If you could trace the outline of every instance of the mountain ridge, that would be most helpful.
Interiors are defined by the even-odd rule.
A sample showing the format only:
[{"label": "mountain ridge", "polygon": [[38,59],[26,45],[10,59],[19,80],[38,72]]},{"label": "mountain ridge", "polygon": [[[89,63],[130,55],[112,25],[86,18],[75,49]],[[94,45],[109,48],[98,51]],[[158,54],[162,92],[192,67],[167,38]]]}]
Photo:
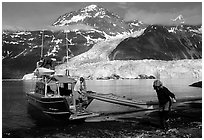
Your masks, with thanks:
[{"label": "mountain ridge", "polygon": [[[202,58],[202,25],[193,26],[184,24],[168,26],[160,25],[146,25],[142,22],[137,20],[126,22],[116,15],[113,19],[105,18],[106,19],[101,18],[100,20],[104,20],[104,24],[100,24],[100,27],[98,23],[94,26],[85,30],[78,29],[62,31],[63,30],[26,31],[15,31],[3,30],[2,37],[2,52],[3,78],[15,77],[15,76],[31,72],[34,70],[36,63],[40,58],[40,54],[42,41],[42,32],[44,32],[44,55],[54,57],[57,61],[61,61],[64,56],[66,56],[66,50],[65,33],[69,34],[67,39],[69,46],[70,59],[77,62],[79,64],[100,62],[116,60],[131,60],[154,59],[162,59],[166,60],[167,56],[165,53],[169,53],[168,49],[172,49],[168,45],[164,45],[169,43],[170,45],[176,41],[183,48],[181,52],[177,53],[177,55],[169,55],[173,57],[167,60],[184,59],[189,59]],[[162,52],[157,51],[156,58],[148,56],[144,57],[145,48],[148,53],[151,48],[156,48],[163,49],[163,47],[168,47],[166,51]],[[142,39],[139,38],[144,38],[143,45],[144,46],[144,42],[148,43],[145,47],[141,47],[142,45]],[[89,17],[86,22],[93,22],[92,26],[95,21]],[[77,12],[79,12],[84,8],[72,13],[77,17]],[[135,44],[141,44],[140,48],[132,46]],[[83,23],[81,21],[71,25],[78,25]],[[183,54],[190,56],[192,55],[193,57],[183,57]],[[59,19],[63,18],[62,14],[56,21],[60,21]],[[137,40],[136,43],[131,43],[132,40]],[[94,15],[98,16],[101,15],[95,12]],[[92,52],[92,56],[88,56],[90,51]],[[167,41],[169,37],[173,41]],[[137,49],[142,53],[138,54]],[[66,12],[65,16],[70,16]],[[91,13],[91,10],[85,10],[85,12],[90,11]],[[137,55],[138,59],[134,59]],[[32,61],[26,61],[32,59]],[[121,53],[122,55],[118,58]],[[80,59],[85,58],[87,59]]]}]

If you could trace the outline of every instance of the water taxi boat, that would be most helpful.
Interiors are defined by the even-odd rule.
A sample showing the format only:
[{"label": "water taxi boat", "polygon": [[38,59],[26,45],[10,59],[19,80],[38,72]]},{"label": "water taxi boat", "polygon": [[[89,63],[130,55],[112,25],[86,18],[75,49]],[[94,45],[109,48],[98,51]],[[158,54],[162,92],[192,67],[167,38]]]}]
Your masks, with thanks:
[{"label": "water taxi boat", "polygon": [[36,77],[37,79],[35,83],[35,86],[34,91],[27,92],[26,95],[28,103],[34,106],[41,111],[47,116],[52,119],[57,120],[62,120],[66,121],[71,120],[84,119],[90,117],[97,116],[98,114],[90,112],[89,113],[86,109],[93,99],[92,97],[87,97],[87,100],[80,102],[76,102],[74,87],[76,83],[76,80],[72,78],[65,75],[56,75],[52,74],[51,76],[47,71],[44,73],[42,73]]}]

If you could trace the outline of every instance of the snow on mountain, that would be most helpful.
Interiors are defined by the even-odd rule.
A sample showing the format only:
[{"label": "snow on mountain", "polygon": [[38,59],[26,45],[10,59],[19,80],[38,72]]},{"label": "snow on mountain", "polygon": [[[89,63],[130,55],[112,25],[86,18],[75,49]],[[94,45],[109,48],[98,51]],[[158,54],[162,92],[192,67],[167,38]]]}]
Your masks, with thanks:
[{"label": "snow on mountain", "polygon": [[56,25],[59,26],[65,26],[70,24],[71,23],[76,23],[76,22],[85,20],[87,18],[95,18],[97,17],[104,18],[104,16],[109,16],[105,14],[108,12],[108,11],[103,8],[96,5],[90,5],[86,7],[81,9],[76,12],[75,11],[73,12],[68,13],[64,15],[59,18],[58,19],[53,25],[56,26]]},{"label": "snow on mountain", "polygon": [[[145,36],[147,40],[141,39],[140,45],[150,42],[150,46],[147,45],[144,47],[151,48],[152,43],[156,50],[158,47],[157,42],[167,43],[170,41],[175,42],[174,35],[177,34],[177,40],[187,46],[186,50],[193,54],[194,51],[202,45],[202,40],[198,37],[202,36],[202,27],[197,27],[182,25],[185,21],[182,15],[172,20],[176,24],[173,26],[165,27],[158,29],[158,26],[150,26],[147,31],[148,25],[144,25],[142,22],[137,20],[126,22],[116,14],[96,5],[91,5],[76,11],[67,13],[59,17],[53,24],[54,27],[62,28],[67,30],[55,30],[57,32],[49,31],[45,31],[44,36],[44,55],[56,57],[58,61],[61,61],[63,56],[66,56],[65,31],[68,33],[69,54],[71,54],[71,58],[68,64],[63,64],[57,67],[57,72],[61,73],[65,72],[65,68],[70,68],[70,73],[74,76],[85,76],[85,78],[95,79],[102,78],[113,77],[118,75],[121,78],[138,78],[139,75],[145,75],[152,76],[156,71],[160,71],[162,77],[172,78],[177,77],[194,77],[201,78],[201,60],[186,60],[172,61],[150,60],[140,60],[143,59],[140,55],[136,55],[139,60],[135,61],[129,60],[125,61],[125,59],[110,61],[110,54],[124,39],[129,40],[132,38],[140,36]],[[2,47],[2,52],[4,71],[3,73],[7,78],[10,73],[14,73],[14,77],[17,70],[26,73],[31,72],[34,68],[37,61],[39,60],[41,47],[42,31],[21,31],[17,32],[3,32]],[[119,52],[122,56],[126,55],[122,51],[118,51],[113,55],[116,56]],[[133,51],[129,51],[127,55],[134,54],[134,51],[138,51],[138,49],[134,49]],[[145,48],[142,46],[139,52],[143,53]],[[128,44],[124,44],[124,50],[128,49]],[[22,65],[22,63],[27,66],[25,70]],[[170,49],[176,43],[172,43]],[[10,70],[14,68],[15,72]],[[136,46],[133,42],[132,46]],[[164,40],[165,34],[167,34],[165,39]],[[147,51],[150,53],[153,51]],[[189,32],[189,34],[184,34]]]},{"label": "snow on mountain", "polygon": [[[132,60],[118,60],[110,61],[108,57],[112,51],[123,39],[128,36],[124,36],[124,37],[103,41],[93,46],[93,48],[86,52],[71,59],[68,64],[66,63],[56,67],[56,74],[65,74],[65,69],[69,68],[71,76],[83,76],[89,79],[107,79],[116,77],[120,77],[121,79],[126,78],[140,78],[140,75],[145,75],[148,77],[152,76],[155,77],[155,72],[159,72],[162,78],[195,78],[202,79],[202,66],[201,59],[193,60],[186,60],[188,59],[173,61],[151,60],[146,60],[148,59],[134,61]],[[139,36],[144,32],[143,31],[139,32],[133,36]]]},{"label": "snow on mountain", "polygon": [[183,32],[193,32],[198,34],[202,34],[202,26],[200,25],[195,26],[191,25],[177,25],[173,26],[166,26],[166,27],[168,31],[168,32],[172,33]]},{"label": "snow on mountain", "polygon": [[21,55],[25,55],[26,54],[26,50],[28,49],[25,49],[17,55],[11,58],[14,59],[15,59]]},{"label": "snow on mountain", "polygon": [[[71,76],[83,76],[88,79],[107,79],[116,77],[121,79],[126,78],[138,78],[142,75],[151,76],[155,77],[155,72],[159,71],[161,78],[195,78],[202,79],[202,59],[192,60],[184,60],[172,61],[150,60],[139,60],[135,61],[131,60],[123,61],[125,60],[118,60],[110,61],[108,57],[112,50],[116,48],[119,43],[126,38],[130,37],[130,36],[134,37],[141,36],[145,30],[141,30],[132,34],[118,34],[118,36],[109,36],[109,38],[103,39],[97,42],[91,49],[86,52],[72,58],[70,60],[68,64],[67,63],[60,65],[56,68],[56,74],[64,74],[67,67],[70,71]],[[24,78],[29,79],[29,75],[25,75]],[[156,31],[155,27],[150,28]]]},{"label": "snow on mountain", "polygon": [[188,28],[190,32],[194,32],[198,34],[202,34],[202,25],[201,27],[197,29],[192,29],[194,28],[188,27]]},{"label": "snow on mountain", "polygon": [[151,25],[146,28],[143,34],[137,37],[130,37],[125,39],[113,50],[109,56],[110,60],[136,60],[147,59],[166,60],[170,60],[191,59],[201,59],[202,57],[202,35],[190,31],[186,28],[190,27],[196,31],[197,27],[184,25],[183,27],[178,26],[178,30],[175,30],[175,34],[168,31],[169,28],[173,28],[171,26]]},{"label": "snow on mountain", "polygon": [[15,34],[20,35],[27,35],[32,34],[30,32],[26,31],[20,31]]},{"label": "snow on mountain", "polygon": [[118,34],[122,34],[125,32],[130,32],[130,25],[129,25],[121,18],[118,15],[108,11],[108,10],[96,5],[90,5],[77,11],[72,11],[74,12],[67,13],[59,17],[53,24],[53,26],[58,27],[66,27],[73,26],[77,24],[87,25],[87,26],[91,27],[99,32],[105,33],[104,34],[105,37],[106,35],[106,34],[110,36],[114,36]]},{"label": "snow on mountain", "polygon": [[174,19],[170,19],[175,23],[180,24],[184,24],[185,22],[185,20],[183,16],[181,15],[180,15]]},{"label": "snow on mountain", "polygon": [[72,58],[70,62],[71,63],[76,66],[77,65],[81,65],[81,64],[97,62],[109,61],[109,57],[108,59],[109,54],[113,51],[121,41],[128,37],[133,36],[135,37],[141,35],[144,31],[143,29],[132,34],[120,34],[117,36],[111,37],[105,40],[102,40],[96,44],[88,51]]},{"label": "snow on mountain", "polygon": [[[88,6],[81,10],[81,14],[76,15],[74,14],[76,13],[72,12],[68,14],[64,14],[66,15],[62,16],[59,18],[58,19],[55,23],[53,23],[54,26],[58,25],[59,26],[64,26],[69,24],[70,23],[75,23],[79,21],[83,21],[84,19],[88,17],[92,17],[88,12],[92,11],[98,6],[94,5],[89,5],[91,6]],[[68,19],[70,20],[67,20]]]},{"label": "snow on mountain", "polygon": [[9,57],[10,56],[12,52],[10,51],[3,51],[4,56],[2,56],[2,60]]}]

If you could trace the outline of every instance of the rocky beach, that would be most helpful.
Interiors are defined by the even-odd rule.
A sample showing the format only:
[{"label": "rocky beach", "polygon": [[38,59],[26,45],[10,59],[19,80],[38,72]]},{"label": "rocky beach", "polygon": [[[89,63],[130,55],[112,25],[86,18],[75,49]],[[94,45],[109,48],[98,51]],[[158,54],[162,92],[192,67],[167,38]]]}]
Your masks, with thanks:
[{"label": "rocky beach", "polygon": [[40,124],[34,128],[26,129],[20,129],[9,131],[3,131],[3,138],[12,138],[17,137],[21,138],[24,137],[31,138],[29,137],[36,138],[34,137],[43,138],[202,138],[202,102],[195,102],[193,103],[187,103],[172,109],[174,110],[170,113],[169,125],[169,129],[167,130],[160,129],[159,120],[157,111],[152,111],[144,113],[139,113],[140,117],[136,116],[133,118],[127,118],[123,117],[121,118],[119,114],[104,114],[98,118],[92,120],[88,120],[88,122],[73,122],[69,124],[59,125],[59,123]]}]

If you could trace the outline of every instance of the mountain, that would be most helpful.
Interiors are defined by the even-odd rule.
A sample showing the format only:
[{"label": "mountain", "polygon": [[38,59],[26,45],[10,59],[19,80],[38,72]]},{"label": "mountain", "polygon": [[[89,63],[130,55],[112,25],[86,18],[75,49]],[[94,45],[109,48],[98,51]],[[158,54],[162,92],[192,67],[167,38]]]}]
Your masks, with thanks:
[{"label": "mountain", "polygon": [[[3,70],[2,68],[4,78],[17,77],[21,77],[22,73],[28,73],[34,70],[36,66],[36,62],[39,61],[41,53],[42,39],[43,38],[43,52],[44,56],[49,56],[56,59],[57,61],[61,61],[64,55],[66,57],[66,36],[64,32],[60,31],[54,31],[56,32],[46,30],[44,31],[16,31],[18,32],[10,31],[3,31],[2,36],[2,60]],[[105,38],[98,33],[90,31],[71,31],[67,33],[68,37],[67,38],[69,46],[69,57],[73,57],[89,50],[94,44],[100,40]],[[15,72],[12,70],[15,69]],[[43,37],[42,36],[43,33]]]},{"label": "mountain", "polygon": [[176,26],[167,26],[155,25],[151,25],[146,28],[146,29],[142,35],[138,37],[131,37],[127,38],[120,43],[112,52],[109,56],[110,61],[111,60],[136,60],[147,59],[166,60],[170,60],[193,59],[198,59],[202,58],[202,38],[201,25],[199,26],[184,25]]},{"label": "mountain", "polygon": [[[42,33],[44,32],[43,40],[44,40],[43,46],[44,50],[43,52],[44,56],[50,56],[54,58],[58,61],[61,61],[66,54],[66,38],[65,32],[67,32],[67,38],[69,46],[69,56],[73,57],[83,53],[91,49],[94,45],[102,40],[106,40],[116,36],[126,35],[145,27],[142,26],[134,26],[129,23],[124,22],[118,15],[114,14],[103,8],[95,5],[91,5],[82,9],[65,14],[59,17],[53,25],[57,30],[59,26],[60,27],[71,26],[75,28],[74,30],[67,30],[39,31],[11,31],[7,30],[3,31],[2,36],[2,52],[3,78],[21,77],[23,73],[28,73],[34,70],[36,63],[40,58],[42,41]],[[132,21],[136,25],[137,21]],[[142,23],[139,24],[142,25]]]},{"label": "mountain", "polygon": [[180,15],[174,19],[171,19],[171,22],[172,20],[174,24],[184,24],[185,22],[185,20],[183,16],[181,15]]},{"label": "mountain", "polygon": [[76,11],[68,13],[61,16],[53,23],[53,27],[61,30],[27,31],[11,31],[7,30],[2,32],[2,78],[22,78],[23,74],[30,73],[36,68],[36,63],[40,58],[42,42],[42,36],[43,38],[43,56],[50,56],[58,61],[62,61],[62,59],[66,54],[67,49],[66,46],[66,33],[67,35],[67,41],[69,45],[68,49],[70,60],[74,65],[77,64],[81,65],[89,63],[96,63],[107,62],[113,60],[131,60],[154,59],[165,60],[190,59],[201,58],[202,56],[201,52],[202,40],[202,25],[195,26],[182,24],[170,26],[152,25],[146,25],[142,22],[137,20],[131,21],[125,21],[117,15],[97,5],[91,5]]},{"label": "mountain", "polygon": [[142,23],[143,22],[135,21],[127,23],[120,17],[117,15],[109,11],[108,10],[96,5],[90,5],[86,7],[79,10],[75,12],[76,11],[68,13],[67,13],[59,17],[53,24],[53,26],[57,27],[58,26],[70,26],[76,24],[86,25],[98,32],[102,33],[104,37],[106,34],[110,36],[115,36],[119,34],[128,33],[136,28],[134,27],[137,26],[137,31],[139,28],[139,27]]}]

